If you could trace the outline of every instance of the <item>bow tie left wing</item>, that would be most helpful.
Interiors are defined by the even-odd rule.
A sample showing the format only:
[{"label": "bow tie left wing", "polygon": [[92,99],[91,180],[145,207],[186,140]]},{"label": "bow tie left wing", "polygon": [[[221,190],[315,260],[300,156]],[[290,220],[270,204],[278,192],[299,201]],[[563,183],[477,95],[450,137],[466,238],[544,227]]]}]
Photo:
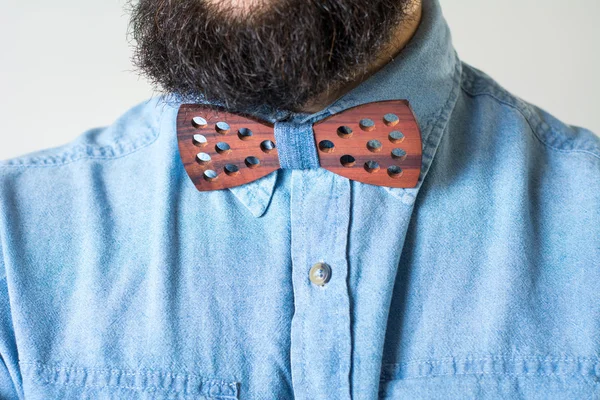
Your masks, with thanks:
[{"label": "bow tie left wing", "polygon": [[205,191],[235,187],[258,179],[278,169],[280,165],[275,142],[273,125],[267,122],[228,112],[213,105],[191,104],[182,104],[179,109],[177,120],[177,137],[180,156],[187,173],[198,190]]}]

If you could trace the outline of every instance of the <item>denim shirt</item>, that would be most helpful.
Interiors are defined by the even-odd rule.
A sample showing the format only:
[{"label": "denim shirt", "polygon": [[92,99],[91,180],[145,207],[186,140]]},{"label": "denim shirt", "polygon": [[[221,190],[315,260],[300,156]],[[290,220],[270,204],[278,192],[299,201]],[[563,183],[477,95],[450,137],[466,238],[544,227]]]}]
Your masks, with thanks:
[{"label": "denim shirt", "polygon": [[[110,126],[86,131],[70,143],[3,161],[0,165],[0,398],[5,399],[401,399],[477,398],[486,399],[585,399],[600,398],[600,141],[591,131],[566,124],[505,90],[483,72],[459,60],[452,45],[451,36],[437,0],[426,0],[417,34],[393,61],[317,114],[291,114],[265,109],[260,118],[309,124],[353,106],[377,100],[408,99],[418,119],[423,141],[423,162],[418,184],[413,188],[389,188],[352,181],[321,168],[283,168],[246,185],[207,192],[197,191],[184,169],[177,149],[176,128],[177,103],[158,96],[132,108]],[[331,267],[331,279],[323,287],[309,280],[310,267],[323,261]]]}]

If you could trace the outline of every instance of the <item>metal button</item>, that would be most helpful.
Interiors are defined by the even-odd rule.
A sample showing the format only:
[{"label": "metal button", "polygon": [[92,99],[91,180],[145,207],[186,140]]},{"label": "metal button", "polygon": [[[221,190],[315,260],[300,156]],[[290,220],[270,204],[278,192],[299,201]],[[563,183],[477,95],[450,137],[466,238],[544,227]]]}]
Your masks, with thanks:
[{"label": "metal button", "polygon": [[197,128],[203,128],[207,126],[207,120],[199,116],[197,116],[192,119],[192,125]]},{"label": "metal button", "polygon": [[309,273],[309,277],[312,283],[322,286],[330,280],[331,274],[331,269],[329,265],[325,263],[320,262],[315,264],[314,264]]},{"label": "metal button", "polygon": [[197,146],[202,147],[206,145],[207,144],[207,140],[205,136],[200,134],[197,134],[193,135],[193,143]]}]

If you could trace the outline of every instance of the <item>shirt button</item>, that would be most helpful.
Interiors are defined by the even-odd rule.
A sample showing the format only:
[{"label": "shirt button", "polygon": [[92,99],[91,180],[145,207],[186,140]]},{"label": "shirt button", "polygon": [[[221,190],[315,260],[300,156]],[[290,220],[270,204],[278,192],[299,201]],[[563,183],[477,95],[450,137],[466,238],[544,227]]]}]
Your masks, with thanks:
[{"label": "shirt button", "polygon": [[310,270],[309,277],[312,283],[318,285],[322,286],[330,280],[331,274],[331,269],[329,265],[325,263],[320,262],[313,265],[313,266]]}]

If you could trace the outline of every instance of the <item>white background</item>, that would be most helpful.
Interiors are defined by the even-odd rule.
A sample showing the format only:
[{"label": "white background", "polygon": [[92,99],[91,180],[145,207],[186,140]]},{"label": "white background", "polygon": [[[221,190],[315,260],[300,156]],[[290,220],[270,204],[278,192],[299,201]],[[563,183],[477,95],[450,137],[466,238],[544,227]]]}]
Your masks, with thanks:
[{"label": "white background", "polygon": [[[153,94],[149,84],[136,75],[130,62],[131,48],[126,36],[128,20],[123,0],[99,0],[92,2],[77,0],[0,0],[0,159],[10,158],[36,150],[65,144],[89,128],[107,125],[129,108]],[[440,0],[451,30],[456,49],[463,60],[489,74],[514,94],[547,110],[563,121],[600,133],[600,4],[598,0],[447,0]]]}]

